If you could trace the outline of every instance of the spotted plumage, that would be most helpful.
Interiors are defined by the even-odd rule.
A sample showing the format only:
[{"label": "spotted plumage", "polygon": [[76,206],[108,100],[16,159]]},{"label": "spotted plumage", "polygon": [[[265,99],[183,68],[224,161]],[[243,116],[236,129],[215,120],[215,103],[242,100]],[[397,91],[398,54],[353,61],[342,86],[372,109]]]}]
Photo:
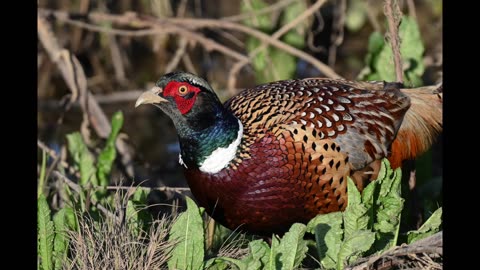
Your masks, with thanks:
[{"label": "spotted plumage", "polygon": [[[434,94],[431,89],[421,89],[412,95],[391,84],[312,78],[274,82],[245,90],[222,105],[209,85],[202,79],[187,73],[170,73],[161,78],[156,88],[140,97],[136,104],[152,103],[158,106],[172,118],[179,134],[181,150],[181,162],[184,166],[186,179],[196,199],[215,219],[231,229],[238,228],[259,234],[283,233],[293,222],[306,222],[318,214],[344,210],[347,204],[347,177],[352,177],[360,190],[369,181],[377,176],[380,159],[387,157],[398,163],[427,149],[434,135],[441,130],[441,95]],[[407,151],[393,150],[405,145],[400,142],[395,142],[397,134],[408,137],[413,148]],[[183,85],[188,88],[185,94],[179,87]],[[419,131],[415,140],[409,134]],[[412,125],[414,121],[420,122],[419,127]],[[403,121],[409,122],[403,129]]]}]

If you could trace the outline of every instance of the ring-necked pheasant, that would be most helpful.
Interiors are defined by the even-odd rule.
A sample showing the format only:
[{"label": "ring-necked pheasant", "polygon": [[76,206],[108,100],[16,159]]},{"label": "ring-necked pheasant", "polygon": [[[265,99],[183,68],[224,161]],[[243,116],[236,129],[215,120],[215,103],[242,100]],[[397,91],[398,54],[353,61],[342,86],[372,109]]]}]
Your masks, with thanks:
[{"label": "ring-necked pheasant", "polygon": [[273,82],[245,90],[222,104],[209,84],[204,80],[192,74],[181,72],[174,72],[161,77],[154,88],[142,94],[135,104],[152,104],[160,108],[172,119],[177,130],[181,149],[179,161],[183,166],[186,178],[193,194],[201,206],[220,223],[231,229],[239,228],[257,234],[268,235],[285,232],[294,222],[307,222],[317,214],[344,210],[347,204],[346,190],[347,176],[352,178],[360,190],[369,180],[376,179],[381,158],[387,157],[394,168],[400,166],[402,160],[413,158],[428,149],[435,137],[442,130],[442,93],[432,87],[412,89],[399,89],[396,84],[357,82],[319,78],[311,78]]}]

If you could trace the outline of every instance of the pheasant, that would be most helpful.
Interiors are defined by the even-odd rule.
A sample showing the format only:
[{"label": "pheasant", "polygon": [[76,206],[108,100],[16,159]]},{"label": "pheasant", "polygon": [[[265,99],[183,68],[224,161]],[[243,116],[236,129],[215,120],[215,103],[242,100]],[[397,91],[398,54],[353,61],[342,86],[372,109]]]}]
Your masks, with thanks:
[{"label": "pheasant", "polygon": [[360,191],[370,181],[376,179],[382,158],[388,158],[393,168],[400,166],[403,160],[413,158],[428,149],[437,135],[442,129],[442,97],[441,88],[427,87],[412,89],[401,89],[396,83],[370,82],[355,82],[341,79],[311,78],[279,81],[261,85],[243,91],[222,104],[210,85],[203,79],[186,72],[173,72],[162,76],[151,90],[144,92],[136,101],[136,107],[142,104],[152,104],[158,107],[172,119],[178,134],[180,149],[179,162],[183,168],[186,179],[196,200],[214,219],[230,229],[238,229],[259,235],[283,234],[295,222],[305,223],[318,214],[344,210],[347,205],[347,177],[351,177]]}]

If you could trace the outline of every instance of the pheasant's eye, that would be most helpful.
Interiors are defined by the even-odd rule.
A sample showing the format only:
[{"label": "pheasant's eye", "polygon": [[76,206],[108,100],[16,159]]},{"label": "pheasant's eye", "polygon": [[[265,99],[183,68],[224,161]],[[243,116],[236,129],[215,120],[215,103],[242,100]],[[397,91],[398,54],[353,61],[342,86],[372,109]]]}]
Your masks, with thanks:
[{"label": "pheasant's eye", "polygon": [[188,88],[184,85],[180,86],[178,89],[178,93],[183,96],[187,94],[188,90]]}]

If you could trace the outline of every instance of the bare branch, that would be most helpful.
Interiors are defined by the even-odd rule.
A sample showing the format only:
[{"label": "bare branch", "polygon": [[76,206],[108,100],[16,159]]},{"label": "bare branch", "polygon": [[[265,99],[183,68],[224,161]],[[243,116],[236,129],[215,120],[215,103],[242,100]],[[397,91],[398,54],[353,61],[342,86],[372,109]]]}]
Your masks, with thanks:
[{"label": "bare branch", "polygon": [[402,61],[400,51],[400,41],[398,33],[398,27],[400,23],[401,19],[401,13],[398,7],[398,2],[395,0],[385,0],[384,11],[388,21],[389,34],[388,34],[391,45],[394,58],[395,69],[396,77],[396,81],[403,83],[403,72]]}]

